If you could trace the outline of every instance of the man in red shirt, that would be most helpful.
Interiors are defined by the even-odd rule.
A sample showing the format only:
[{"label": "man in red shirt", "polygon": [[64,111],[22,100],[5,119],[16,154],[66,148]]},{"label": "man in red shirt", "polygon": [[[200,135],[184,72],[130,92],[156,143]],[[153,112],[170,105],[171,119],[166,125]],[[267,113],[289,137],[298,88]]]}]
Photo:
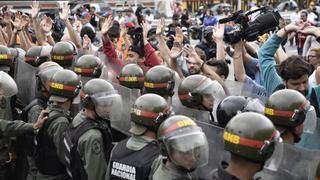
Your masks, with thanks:
[{"label": "man in red shirt", "polygon": [[[147,39],[147,35],[148,31],[147,24],[143,23],[141,25],[143,30],[142,34],[143,36],[143,40],[144,46],[143,51],[136,46],[132,45],[130,47],[128,53],[128,62],[138,64],[144,71],[145,72],[150,68],[152,67],[160,64],[160,57],[156,54],[155,50],[148,41]],[[105,21],[102,27],[101,31],[103,43],[103,51],[112,67],[116,67],[117,71],[119,71],[125,64],[122,60],[118,59],[114,44],[113,43],[110,39],[108,35],[108,30],[111,28],[113,20],[111,15]]]}]

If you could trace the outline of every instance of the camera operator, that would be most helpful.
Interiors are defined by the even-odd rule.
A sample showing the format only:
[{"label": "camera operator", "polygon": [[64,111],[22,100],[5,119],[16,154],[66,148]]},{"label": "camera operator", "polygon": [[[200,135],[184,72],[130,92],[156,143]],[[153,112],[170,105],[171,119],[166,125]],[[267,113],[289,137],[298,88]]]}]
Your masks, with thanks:
[{"label": "camera operator", "polygon": [[206,60],[213,58],[216,56],[217,45],[215,41],[214,42],[213,34],[214,36],[213,30],[214,32],[214,27],[212,26],[208,26],[204,28],[203,33],[203,37],[200,42],[196,45],[196,48],[198,48],[204,51],[206,55]]}]

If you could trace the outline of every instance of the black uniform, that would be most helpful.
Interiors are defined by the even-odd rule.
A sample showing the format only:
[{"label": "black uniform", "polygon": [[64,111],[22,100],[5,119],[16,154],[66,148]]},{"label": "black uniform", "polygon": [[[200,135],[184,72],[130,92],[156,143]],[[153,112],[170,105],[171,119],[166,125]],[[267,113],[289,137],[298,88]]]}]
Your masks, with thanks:
[{"label": "black uniform", "polygon": [[[151,169],[151,166],[154,160],[159,154],[159,146],[153,141],[148,143],[144,147],[139,150],[134,150],[127,148],[127,144],[130,138],[129,138],[120,142],[115,146],[110,159],[110,162],[108,171],[110,179],[111,180],[133,179],[140,180],[147,180]],[[142,141],[142,138],[138,136],[133,137],[136,138],[141,138]]]}]

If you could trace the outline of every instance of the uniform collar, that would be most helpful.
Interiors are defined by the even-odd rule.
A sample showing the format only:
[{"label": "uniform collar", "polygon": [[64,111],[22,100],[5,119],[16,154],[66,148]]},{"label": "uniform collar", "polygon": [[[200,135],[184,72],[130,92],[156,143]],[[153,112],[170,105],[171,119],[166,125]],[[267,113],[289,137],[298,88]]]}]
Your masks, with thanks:
[{"label": "uniform collar", "polygon": [[170,167],[168,167],[165,165],[168,160],[168,158],[163,156],[160,157],[162,157],[161,160],[159,170],[162,172],[159,174],[170,174],[170,177],[172,177],[172,179],[192,179],[189,173],[185,171],[180,170],[182,169],[177,169]]},{"label": "uniform collar", "polygon": [[62,108],[61,106],[54,104],[50,104],[48,105],[49,113],[53,111],[55,111],[63,114],[67,117],[71,117],[71,112]]},{"label": "uniform collar", "polygon": [[230,174],[226,171],[226,168],[230,165],[227,162],[223,161],[219,164],[218,171],[218,176],[222,178],[224,180],[240,180],[240,179]]},{"label": "uniform collar", "polygon": [[138,151],[142,149],[147,145],[150,143],[155,141],[155,139],[145,136],[142,136],[132,135],[132,137],[130,137],[126,144],[127,148],[132,149],[130,150]]}]

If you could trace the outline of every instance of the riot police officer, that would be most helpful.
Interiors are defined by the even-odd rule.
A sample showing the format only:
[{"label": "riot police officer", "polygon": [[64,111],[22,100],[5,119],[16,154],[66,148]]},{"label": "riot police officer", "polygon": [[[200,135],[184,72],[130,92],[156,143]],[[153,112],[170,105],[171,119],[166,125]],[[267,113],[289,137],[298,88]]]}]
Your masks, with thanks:
[{"label": "riot police officer", "polygon": [[[21,138],[17,138],[1,137],[0,142],[0,164],[4,164],[0,168],[1,174],[5,174],[3,175],[8,177],[5,178],[20,180],[24,175],[25,163],[26,161],[23,149],[18,147],[21,143]],[[19,118],[19,114],[16,107],[17,103],[16,102],[16,96],[9,96],[5,97],[3,96],[0,100],[0,119],[5,119],[3,120],[11,121]],[[10,49],[6,46],[0,45],[0,70],[8,73],[12,77],[14,77],[15,71],[15,62],[16,64],[15,57],[11,53]]]},{"label": "riot police officer", "polygon": [[214,27],[212,26],[207,26],[203,31],[203,37],[200,42],[196,45],[196,48],[199,48],[205,52],[206,58],[205,60],[210,60],[208,59],[215,58],[216,56],[216,43],[213,38]]},{"label": "riot police officer", "polygon": [[263,114],[264,110],[264,106],[260,100],[255,98],[251,98],[242,96],[229,96],[225,98],[218,104],[216,111],[217,119],[219,126],[224,128],[227,124],[233,117],[239,113],[244,112],[257,112]]},{"label": "riot police officer", "polygon": [[153,67],[146,72],[144,79],[144,93],[154,93],[159,95],[163,97],[168,100],[169,97],[173,96],[174,92],[175,80],[175,75],[174,71],[167,67],[162,65],[158,65],[158,66]]},{"label": "riot police officer", "polygon": [[109,159],[112,148],[112,135],[110,129],[110,121],[116,113],[121,114],[121,98],[110,83],[102,79],[92,79],[86,83],[81,92],[81,99],[83,110],[76,116],[67,132],[64,140],[66,149],[66,162],[68,162],[67,166],[69,175],[75,180],[104,180]]},{"label": "riot police officer", "polygon": [[200,110],[204,110],[209,112],[211,117],[211,121],[214,122],[214,116],[212,112],[215,101],[220,101],[224,96],[223,88],[222,87],[219,83],[208,78],[202,75],[191,75],[184,79],[181,83],[178,89],[178,95],[182,105],[186,106],[186,107]]},{"label": "riot police officer", "polygon": [[160,180],[164,179],[168,180],[181,179],[192,179],[190,173],[194,171],[197,168],[206,165],[208,161],[208,143],[205,135],[200,127],[196,125],[196,123],[188,117],[181,115],[175,115],[177,116],[172,116],[165,120],[160,126],[157,133],[158,140],[160,145],[160,149],[161,155],[153,162],[152,166],[152,170],[150,175],[150,179],[156,180]]},{"label": "riot police officer", "polygon": [[[47,118],[43,118],[44,111],[39,116],[34,123],[27,123],[23,121],[20,120],[10,121],[2,119],[0,121],[0,128],[1,136],[4,137],[14,137],[26,134],[30,134],[31,135],[37,132],[37,128],[38,130],[43,124],[46,119]],[[18,91],[17,85],[16,84],[14,80],[6,73],[2,71],[0,71],[0,98],[9,97],[14,96]],[[21,164],[19,164],[19,169],[16,169],[16,171],[12,171],[12,169],[8,167],[12,162],[10,161],[14,161],[13,156],[14,154],[10,153],[4,156],[4,157],[10,160],[9,161],[5,163],[4,161],[0,170],[1,171],[0,175],[0,179],[13,179],[22,178],[22,176],[15,176],[11,173],[18,173],[18,170],[20,170],[20,174],[24,173],[21,168],[22,168]],[[23,158],[20,156],[18,156],[19,160],[22,160],[18,162],[22,163],[23,162]]]},{"label": "riot police officer", "polygon": [[[30,123],[35,123],[37,120],[42,110],[46,109],[47,107],[48,100],[50,96],[48,84],[53,75],[58,71],[63,70],[63,68],[56,63],[54,62],[44,62],[38,67],[38,71],[36,75],[37,94],[36,99],[32,100],[22,111],[22,119]],[[29,134],[25,136],[25,142],[27,154],[28,163],[29,167],[27,180],[35,179],[37,174],[37,168],[35,164],[34,157],[34,149],[35,151],[34,142],[34,135],[29,135]]]},{"label": "riot police officer", "polygon": [[80,90],[80,81],[78,76],[73,71],[67,70],[62,70],[55,73],[49,82],[49,92],[51,95],[49,99],[50,104],[49,104],[47,109],[48,113],[48,119],[44,125],[39,131],[37,135],[37,143],[35,157],[37,167],[39,171],[36,179],[68,179],[65,164],[66,164],[63,152],[63,139],[66,131],[69,125],[70,119],[72,117],[69,110],[70,110],[73,99],[77,96]]},{"label": "riot police officer", "polygon": [[117,77],[119,84],[128,88],[134,89],[138,89],[142,90],[144,83],[144,73],[141,67],[136,64],[128,64],[121,68],[119,75]]},{"label": "riot police officer", "polygon": [[33,66],[37,67],[43,63],[49,61],[50,61],[50,53],[52,49],[52,46],[31,46],[33,47],[29,48],[25,55],[25,62]]},{"label": "riot police officer", "polygon": [[78,74],[81,78],[82,83],[84,84],[90,80],[94,78],[99,78],[102,72],[102,70],[104,67],[104,65],[101,59],[96,56],[92,55],[83,55],[75,61],[73,68],[73,71]]},{"label": "riot police officer", "polygon": [[263,168],[266,161],[270,158],[273,153],[276,144],[279,140],[280,134],[275,128],[271,121],[266,117],[258,113],[252,112],[244,112],[233,117],[229,122],[225,128],[223,137],[224,139],[224,150],[231,152],[231,159],[229,163],[224,161],[222,161],[218,168],[209,173],[212,179],[224,180],[231,179],[253,179],[254,175]]},{"label": "riot police officer", "polygon": [[129,179],[143,180],[147,180],[150,172],[151,165],[154,159],[158,157],[159,153],[159,148],[156,142],[156,133],[160,125],[171,113],[171,108],[163,97],[155,94],[144,94],[135,101],[131,110],[131,129],[129,130],[132,134],[132,137],[126,139],[118,143],[114,148],[111,155],[108,171],[107,178],[112,180],[119,179],[127,179],[127,177],[133,177]]},{"label": "riot police officer", "polygon": [[[275,92],[269,97],[265,105],[264,113],[274,124],[280,132],[282,138],[284,142],[292,144],[299,142],[304,129],[303,124],[308,114],[308,121],[316,121],[316,115],[315,110],[311,111],[312,109],[309,101],[299,92],[294,90],[288,89],[284,89]],[[305,127],[306,129],[309,127]]]},{"label": "riot police officer", "polygon": [[70,68],[72,65],[74,60],[77,58],[78,52],[76,47],[72,42],[68,41],[63,41],[56,43],[53,47],[51,53],[51,60],[57,63],[61,66],[65,68]]},{"label": "riot police officer", "polygon": [[8,47],[1,45],[0,46],[0,70],[7,72],[12,78],[14,74],[14,57],[11,53],[10,49]]}]

